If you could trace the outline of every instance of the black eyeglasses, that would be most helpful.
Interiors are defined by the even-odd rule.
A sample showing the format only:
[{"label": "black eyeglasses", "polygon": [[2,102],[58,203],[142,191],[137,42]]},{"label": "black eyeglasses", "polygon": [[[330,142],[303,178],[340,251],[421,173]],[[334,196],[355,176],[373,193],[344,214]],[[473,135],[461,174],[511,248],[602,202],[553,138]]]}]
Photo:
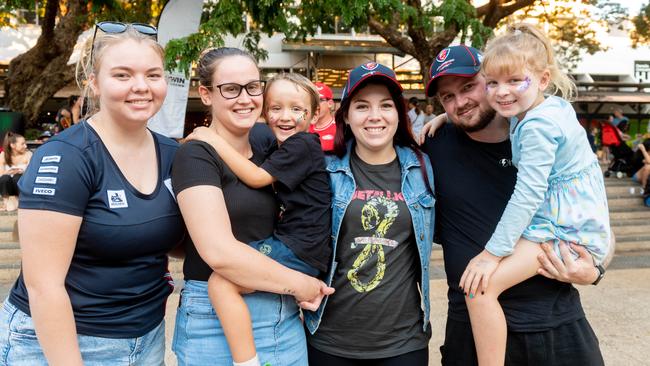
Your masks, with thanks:
[{"label": "black eyeglasses", "polygon": [[142,23],[124,23],[113,21],[104,21],[96,24],[92,40],[91,54],[91,58],[94,50],[94,43],[96,36],[98,28],[105,33],[112,34],[117,34],[125,32],[129,27],[131,27],[138,32],[145,35],[150,36],[157,40],[157,28],[151,25]]},{"label": "black eyeglasses", "polygon": [[226,83],[213,86],[205,86],[206,88],[211,89],[215,87],[219,89],[220,94],[226,99],[233,99],[239,97],[243,89],[245,89],[249,96],[258,96],[264,93],[265,85],[266,81],[260,80],[255,80],[243,85],[235,83]]}]

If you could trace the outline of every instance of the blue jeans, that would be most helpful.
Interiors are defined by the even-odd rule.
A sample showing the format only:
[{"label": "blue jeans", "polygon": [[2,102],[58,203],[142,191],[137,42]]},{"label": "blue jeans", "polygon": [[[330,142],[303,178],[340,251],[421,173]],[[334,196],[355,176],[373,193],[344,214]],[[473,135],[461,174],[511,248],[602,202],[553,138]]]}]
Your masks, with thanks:
[{"label": "blue jeans", "polygon": [[287,267],[311,276],[316,277],[320,274],[320,271],[312,266],[306,263],[295,255],[293,251],[280,240],[273,235],[265,239],[249,243],[250,246],[279,263]]},{"label": "blue jeans", "polygon": [[[212,365],[232,366],[232,360],[227,342],[218,318],[209,300],[206,281],[187,280],[182,291],[180,303],[177,313],[172,349],[176,355],[179,366]],[[298,308],[293,297],[261,292],[243,295],[251,314],[255,344],[261,363],[269,363],[274,366],[281,365],[285,366],[292,365],[301,366],[308,365],[305,335],[299,316]]]},{"label": "blue jeans", "polygon": [[[137,366],[164,365],[165,339],[164,319],[159,325],[143,336],[134,338],[122,339],[78,335],[78,341],[84,365],[89,366]],[[25,366],[48,365],[47,361],[38,342],[31,317],[18,309],[6,299],[0,313],[0,365]]]}]

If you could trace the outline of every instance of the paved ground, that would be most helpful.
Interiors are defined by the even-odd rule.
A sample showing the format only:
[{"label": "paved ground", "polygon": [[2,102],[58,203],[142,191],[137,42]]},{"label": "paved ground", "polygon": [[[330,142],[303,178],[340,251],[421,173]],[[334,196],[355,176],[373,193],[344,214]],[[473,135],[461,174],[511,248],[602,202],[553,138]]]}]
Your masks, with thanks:
[{"label": "paved ground", "polygon": [[[650,255],[616,256],[603,282],[598,286],[589,286],[579,287],[585,312],[599,338],[606,366],[644,366],[650,364]],[[440,366],[440,356],[438,348],[442,341],[444,330],[444,314],[446,314],[446,283],[443,270],[439,266],[433,273],[431,281],[432,318],[433,334],[430,344],[430,366]],[[178,294],[174,293],[168,301],[167,332],[167,343],[171,344],[173,328],[173,317],[178,301]],[[167,366],[177,365],[168,345],[166,357]]]}]

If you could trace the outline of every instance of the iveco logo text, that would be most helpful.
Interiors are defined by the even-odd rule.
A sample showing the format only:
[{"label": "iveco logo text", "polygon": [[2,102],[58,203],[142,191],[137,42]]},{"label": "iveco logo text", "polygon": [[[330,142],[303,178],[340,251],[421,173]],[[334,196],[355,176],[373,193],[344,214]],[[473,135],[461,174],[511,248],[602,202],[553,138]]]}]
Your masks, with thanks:
[{"label": "iveco logo text", "polygon": [[43,195],[54,196],[55,194],[56,189],[52,188],[46,188],[38,187],[34,187],[33,192],[34,195]]}]

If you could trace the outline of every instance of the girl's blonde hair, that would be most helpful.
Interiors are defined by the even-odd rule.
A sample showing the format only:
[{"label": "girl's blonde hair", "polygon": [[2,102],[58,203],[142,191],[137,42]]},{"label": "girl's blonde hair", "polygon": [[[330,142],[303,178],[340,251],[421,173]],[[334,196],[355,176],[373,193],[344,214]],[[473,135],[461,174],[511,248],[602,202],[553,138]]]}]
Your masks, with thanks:
[{"label": "girl's blonde hair", "polygon": [[558,67],[552,46],[543,32],[533,25],[524,22],[508,26],[507,31],[503,34],[494,38],[487,43],[481,65],[482,73],[501,75],[519,73],[524,66],[534,72],[541,74],[547,69],[550,73],[550,83],[548,92],[559,95],[568,100],[572,100],[576,94],[576,87],[574,82],[564,73]]},{"label": "girl's blonde hair", "polygon": [[[283,72],[274,76],[267,81],[266,86],[266,90],[269,91],[273,83],[279,80],[285,80],[290,82],[294,84],[301,89],[305,91],[308,95],[310,100],[310,104],[311,116],[313,117],[319,108],[320,104],[320,96],[316,87],[309,79],[304,76],[300,74],[294,73],[287,73]],[[269,92],[265,92],[264,100],[266,105],[266,100]],[[265,112],[266,114],[266,107]]]},{"label": "girl's blonde hair", "polygon": [[97,74],[101,66],[101,63],[106,50],[112,46],[126,40],[134,40],[145,45],[150,47],[160,56],[161,60],[164,58],[164,51],[162,47],[152,36],[143,34],[135,30],[132,26],[128,26],[124,32],[120,33],[105,33],[98,29],[94,38],[94,43],[92,38],[86,41],[84,45],[79,59],[76,65],[76,81],[78,86],[82,91],[81,97],[85,103],[84,107],[85,111],[83,118],[86,118],[96,113],[100,108],[99,101],[93,94],[89,84],[89,78],[91,74]]}]

